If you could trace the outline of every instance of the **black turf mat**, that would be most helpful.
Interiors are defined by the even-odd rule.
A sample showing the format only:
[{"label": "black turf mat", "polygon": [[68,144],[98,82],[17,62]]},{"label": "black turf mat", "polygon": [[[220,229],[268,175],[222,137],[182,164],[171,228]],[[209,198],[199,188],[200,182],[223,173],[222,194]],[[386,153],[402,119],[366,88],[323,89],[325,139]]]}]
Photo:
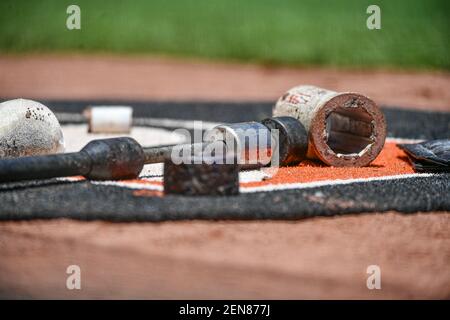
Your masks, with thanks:
[{"label": "black turf mat", "polygon": [[[84,220],[102,219],[114,221],[157,221],[187,219],[297,219],[307,217],[365,212],[381,212],[391,210],[407,213],[421,211],[450,211],[450,174],[417,176],[399,179],[378,180],[337,185],[329,185],[304,189],[249,193],[243,193],[238,196],[228,197],[188,197],[180,196],[152,197],[134,196],[134,190],[112,186],[93,184],[87,181],[73,182],[64,182],[57,180],[36,181],[6,184],[0,184],[0,220],[17,220],[41,218],[56,218],[65,217]],[[215,122],[236,122],[262,119],[270,116],[272,104],[267,102],[256,103],[167,102],[93,101],[41,101],[57,113],[71,113],[77,116],[87,105],[116,104],[130,105],[134,107],[134,116],[138,118],[162,118],[186,120],[199,120]],[[450,113],[417,111],[383,107],[387,119],[389,136],[398,138],[421,139],[450,138]]]},{"label": "black turf mat", "polygon": [[297,190],[289,190],[241,194],[237,196],[223,197],[191,197],[179,196],[149,197],[133,196],[133,190],[101,185],[94,185],[87,181],[73,183],[49,181],[25,188],[6,190],[5,186],[1,186],[0,200],[2,204],[0,212],[0,220],[16,220],[62,218],[71,218],[85,220],[102,219],[116,221],[157,221],[191,219],[297,219],[316,216],[328,216],[364,212],[380,212],[392,210],[405,213],[428,211],[450,210],[450,175],[436,175],[392,180],[364,182],[342,185],[326,186]]},{"label": "black turf mat", "polygon": [[[128,105],[133,107],[133,116],[139,118],[163,118],[187,120],[197,120],[227,123],[249,121],[257,121],[271,116],[273,102],[161,102],[151,101],[147,102],[103,100],[77,101],[45,100],[38,100],[57,113],[62,112],[80,114],[88,105]],[[404,108],[397,108],[393,106],[382,106],[388,125],[388,136],[415,139],[433,139],[450,138],[450,113],[431,111],[405,110]]]}]

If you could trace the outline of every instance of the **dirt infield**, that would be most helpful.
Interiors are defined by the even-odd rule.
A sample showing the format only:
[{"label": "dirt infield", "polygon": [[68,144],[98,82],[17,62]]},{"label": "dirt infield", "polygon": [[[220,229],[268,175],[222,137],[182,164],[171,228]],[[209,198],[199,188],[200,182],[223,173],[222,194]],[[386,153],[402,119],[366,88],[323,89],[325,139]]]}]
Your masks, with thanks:
[{"label": "dirt infield", "polygon": [[12,97],[80,99],[99,98],[145,100],[157,99],[162,100],[223,100],[227,101],[262,100],[274,101],[289,88],[299,84],[311,84],[339,91],[352,91],[364,93],[372,98],[378,103],[428,109],[450,110],[450,73],[432,72],[356,70],[345,70],[318,68],[269,67],[238,64],[172,60],[162,58],[95,56],[0,56],[0,97]]},{"label": "dirt infield", "polygon": [[[437,212],[433,213],[401,214],[391,212],[380,214],[366,214],[288,221],[193,221],[150,223],[83,222],[63,219],[59,220],[0,223],[0,297],[9,298],[271,298],[450,298],[450,213]],[[0,56],[0,97],[59,98],[89,99],[98,98],[118,99],[203,100],[275,100],[285,89],[300,83],[309,83],[337,90],[352,90],[368,94],[381,104],[450,111],[450,75],[446,73],[332,70],[328,69],[297,69],[214,63],[187,62],[155,58],[86,57],[82,56]],[[66,267],[72,264],[80,265],[82,272],[82,290],[66,290]],[[367,267],[374,264],[381,266],[382,290],[367,290]]]},{"label": "dirt infield", "polygon": [[[84,223],[67,220],[0,223],[1,261],[0,265],[0,295],[21,298],[212,298],[445,298],[450,298],[450,276],[448,272],[450,257],[450,214],[436,213],[404,215],[388,213],[324,218],[287,222],[207,222],[203,221],[183,222],[118,224],[99,222]],[[69,291],[65,287],[67,265],[78,264],[82,271],[82,291]],[[382,272],[382,290],[368,290],[366,286],[366,268],[373,264],[379,265]]]}]

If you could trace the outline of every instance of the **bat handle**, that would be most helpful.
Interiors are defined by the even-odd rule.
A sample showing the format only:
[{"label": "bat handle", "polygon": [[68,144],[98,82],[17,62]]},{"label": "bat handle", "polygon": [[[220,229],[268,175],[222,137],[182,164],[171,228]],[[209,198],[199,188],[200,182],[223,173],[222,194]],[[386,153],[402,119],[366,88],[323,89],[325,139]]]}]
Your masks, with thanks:
[{"label": "bat handle", "polygon": [[76,153],[71,153],[37,156],[32,156],[17,158],[0,159],[0,182],[10,182],[26,180],[42,179],[46,179],[58,177],[63,177],[79,175],[86,175],[90,172],[92,163],[91,159],[87,153],[83,152],[74,152]]}]

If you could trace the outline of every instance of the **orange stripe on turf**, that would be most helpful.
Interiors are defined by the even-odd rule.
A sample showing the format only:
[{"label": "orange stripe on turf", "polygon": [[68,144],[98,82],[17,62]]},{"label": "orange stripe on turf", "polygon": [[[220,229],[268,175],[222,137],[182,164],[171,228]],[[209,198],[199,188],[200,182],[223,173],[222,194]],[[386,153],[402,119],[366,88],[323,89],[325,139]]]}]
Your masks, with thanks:
[{"label": "orange stripe on turf", "polygon": [[339,179],[343,180],[348,179],[378,177],[402,174],[409,174],[414,172],[406,157],[405,153],[401,150],[393,142],[386,142],[385,146],[380,154],[370,166],[358,168],[347,167],[343,168],[331,167],[325,165],[317,161],[305,161],[294,167],[289,167],[279,168],[277,172],[272,178],[259,182],[242,183],[241,186],[249,187],[262,186],[268,184],[282,184],[297,183]]}]

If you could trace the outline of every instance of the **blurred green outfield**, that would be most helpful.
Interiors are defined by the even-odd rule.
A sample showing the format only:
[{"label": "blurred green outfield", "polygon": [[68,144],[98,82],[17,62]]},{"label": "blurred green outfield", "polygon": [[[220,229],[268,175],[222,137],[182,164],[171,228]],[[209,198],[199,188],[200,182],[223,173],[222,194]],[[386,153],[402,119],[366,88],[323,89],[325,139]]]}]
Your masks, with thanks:
[{"label": "blurred green outfield", "polygon": [[[385,67],[450,69],[450,22],[450,0],[340,0],[154,0],[107,1],[91,0],[0,0],[0,53],[52,52],[73,52],[142,53],[211,58],[215,59],[259,62],[268,64],[331,65],[364,67],[381,66]],[[366,9],[371,3],[381,6],[382,29],[371,31],[366,28]],[[71,4],[78,4],[81,8],[81,31],[66,30],[66,7]]]}]

